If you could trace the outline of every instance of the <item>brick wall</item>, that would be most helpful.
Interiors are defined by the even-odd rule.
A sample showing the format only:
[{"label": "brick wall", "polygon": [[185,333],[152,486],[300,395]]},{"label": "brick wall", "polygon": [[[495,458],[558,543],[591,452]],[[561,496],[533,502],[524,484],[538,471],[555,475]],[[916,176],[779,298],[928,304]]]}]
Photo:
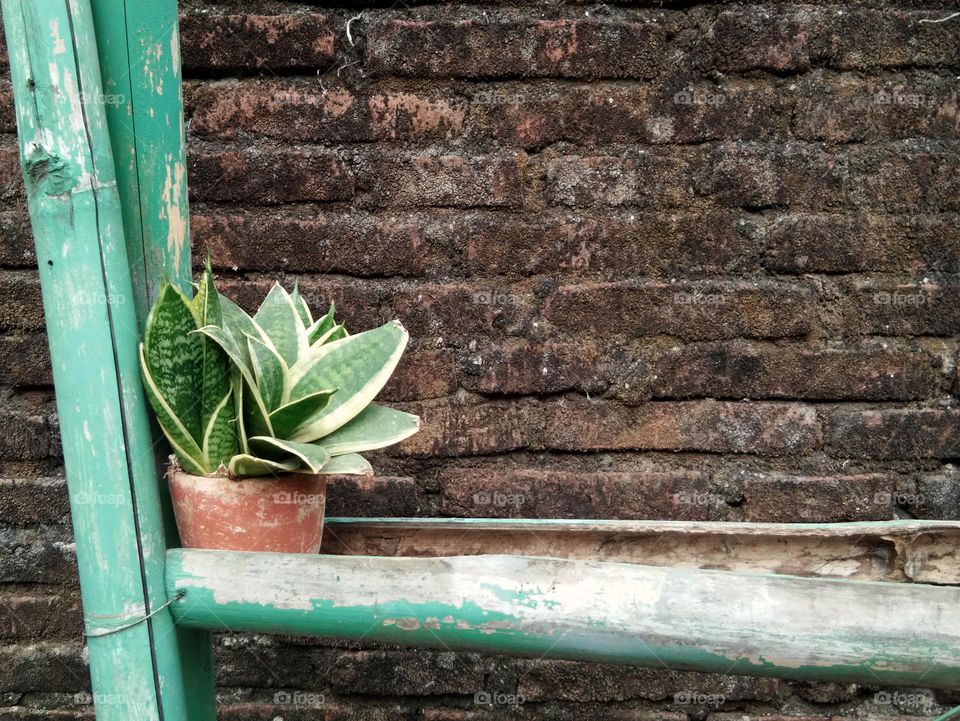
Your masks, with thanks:
[{"label": "brick wall", "polygon": [[[258,302],[273,279],[296,280],[315,305],[334,299],[352,329],[401,318],[414,340],[385,398],[425,419],[422,433],[373,459],[381,476],[371,488],[344,484],[331,490],[330,514],[788,521],[960,518],[958,367],[960,320],[960,18],[934,23],[956,9],[947,0],[813,0],[809,3],[480,1],[468,5],[345,1],[339,5],[225,0],[218,6],[183,2],[182,27],[194,247],[198,258],[210,249],[223,289],[246,306]],[[914,689],[877,698],[877,689],[396,649],[252,636],[220,636],[217,646],[222,719],[370,719],[374,720],[643,719],[727,721],[768,714],[797,718],[928,716],[960,697]],[[0,480],[0,705],[0,718],[89,718],[79,603],[39,291],[17,160],[9,80],[0,80]],[[483,690],[524,704],[476,705],[473,695]],[[274,702],[278,689],[303,692],[299,706]],[[516,504],[478,503],[482,493],[513,494]]]}]

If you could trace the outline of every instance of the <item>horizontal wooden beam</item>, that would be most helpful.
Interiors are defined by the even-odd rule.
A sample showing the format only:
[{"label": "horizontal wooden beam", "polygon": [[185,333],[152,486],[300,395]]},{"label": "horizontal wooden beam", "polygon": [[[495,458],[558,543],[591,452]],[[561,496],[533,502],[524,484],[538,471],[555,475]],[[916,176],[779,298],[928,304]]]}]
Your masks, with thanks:
[{"label": "horizontal wooden beam", "polygon": [[298,634],[445,649],[630,664],[721,673],[874,684],[960,689],[960,588],[652,567],[627,564],[509,556],[469,556],[438,558],[398,558],[263,554],[176,549],[167,554],[167,591],[171,598],[184,594],[170,607],[178,625],[196,628]]},{"label": "horizontal wooden beam", "polygon": [[326,523],[322,552],[328,554],[424,557],[501,554],[634,563],[649,565],[868,580],[949,584],[960,584],[960,522],[911,520],[825,524],[790,524],[660,521],[623,521],[512,519],[329,518]]}]

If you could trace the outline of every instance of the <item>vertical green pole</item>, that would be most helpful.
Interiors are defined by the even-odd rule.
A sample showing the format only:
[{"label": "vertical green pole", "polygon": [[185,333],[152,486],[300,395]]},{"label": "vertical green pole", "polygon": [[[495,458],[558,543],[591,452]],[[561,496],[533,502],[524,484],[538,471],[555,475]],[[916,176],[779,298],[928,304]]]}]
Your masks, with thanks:
[{"label": "vertical green pole", "polygon": [[94,700],[99,721],[201,719],[191,709],[213,706],[212,694],[198,706],[190,706],[175,628],[167,608],[163,582],[165,549],[152,440],[137,362],[138,319],[125,242],[122,213],[108,131],[93,24],[89,0],[1,0],[17,115],[22,168],[34,235],[50,346],[84,609]]},{"label": "vertical green pole", "polygon": [[91,0],[104,91],[105,107],[116,167],[118,190],[121,199],[126,241],[135,291],[137,314],[142,326],[151,302],[163,280],[168,280],[186,289],[191,277],[186,167],[177,1],[173,0]]},{"label": "vertical green pole", "polygon": [[[191,263],[177,0],[90,0],[104,93],[104,106],[111,140],[137,319],[142,332],[150,306],[164,279],[186,289],[191,279]],[[176,629],[188,715],[191,720],[215,718],[215,698],[211,634],[193,629]],[[165,484],[160,485],[167,537],[176,543],[176,530]],[[155,424],[152,428],[161,467],[170,450]],[[162,579],[163,569],[159,565],[154,571]],[[152,523],[157,516],[153,515],[141,523]]]}]

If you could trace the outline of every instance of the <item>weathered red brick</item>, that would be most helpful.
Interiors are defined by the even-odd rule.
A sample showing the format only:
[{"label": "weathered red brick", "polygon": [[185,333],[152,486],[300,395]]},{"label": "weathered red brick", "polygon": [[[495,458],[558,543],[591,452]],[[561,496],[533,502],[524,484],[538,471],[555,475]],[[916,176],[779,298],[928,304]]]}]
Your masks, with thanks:
[{"label": "weathered red brick", "polygon": [[[37,528],[22,528],[6,529],[0,536],[0,584],[49,584],[72,589],[78,586],[75,551],[70,534],[61,528],[41,527]],[[5,682],[0,669],[0,688],[11,689]],[[0,643],[0,651],[6,647]]]},{"label": "weathered red brick", "polygon": [[430,21],[411,19],[379,19],[372,22],[367,32],[366,64],[377,74],[428,77],[490,78],[511,76],[597,78],[607,77],[650,78],[658,72],[666,57],[664,31],[652,15],[647,22],[629,22],[611,19],[575,19],[545,20],[500,11],[487,21],[468,18]]},{"label": "weathered red brick", "polygon": [[909,509],[911,514],[919,518],[960,520],[960,477],[955,466],[951,464],[944,467],[941,472],[929,473],[920,476],[916,484],[915,492],[912,497],[908,494],[904,497],[900,498]]},{"label": "weathered red brick", "polygon": [[315,13],[288,13],[279,15],[221,14],[191,10],[180,15],[180,30],[183,64],[186,71],[265,70],[304,69],[313,71],[318,67],[327,67],[335,58],[335,34],[327,16]]},{"label": "weathered red brick", "polygon": [[12,133],[16,132],[16,119],[14,105],[12,83],[8,80],[4,79],[0,81],[0,132],[7,133]]},{"label": "weathered red brick", "polygon": [[732,520],[734,515],[728,502],[736,501],[737,492],[713,487],[709,474],[697,471],[645,472],[584,472],[536,469],[490,469],[442,469],[439,476],[442,515],[477,517],[638,519],[711,520]]},{"label": "weathered red brick", "polygon": [[712,401],[653,402],[637,406],[625,406],[613,401],[567,400],[545,404],[543,411],[544,424],[543,443],[546,448],[583,451],[620,449],[694,451],[780,455],[813,450],[820,445],[820,427],[815,408],[799,403],[776,403],[772,402],[738,403]]},{"label": "weathered red brick", "polygon": [[42,478],[0,478],[0,516],[7,526],[27,527],[39,524],[69,526],[70,518],[69,496],[63,476]]},{"label": "weathered red brick", "polygon": [[576,207],[595,205],[618,206],[635,206],[645,208],[680,207],[691,204],[695,197],[690,181],[699,173],[699,157],[680,153],[675,149],[627,150],[622,156],[563,156],[546,161],[546,196],[549,203]]},{"label": "weathered red brick", "polygon": [[[533,321],[532,300],[528,291],[521,287],[508,285],[493,286],[470,283],[415,283],[392,280],[382,281],[307,276],[299,278],[301,292],[313,309],[325,309],[331,300],[337,305],[338,316],[352,332],[378,326],[398,317],[416,339],[472,336],[479,333],[499,333],[517,335],[525,332]],[[275,278],[266,279],[252,278],[241,281],[223,278],[218,285],[228,296],[250,312],[255,311],[266,295]],[[292,287],[292,279],[286,286]]]},{"label": "weathered red brick", "polygon": [[763,143],[753,142],[715,144],[708,149],[702,162],[703,173],[695,179],[696,193],[710,197],[724,205],[758,208],[773,206],[813,207],[819,209],[846,204],[850,187],[848,166],[850,161],[844,152],[806,143],[788,142]]},{"label": "weathered red brick", "polygon": [[721,696],[730,701],[772,701],[776,699],[782,683],[778,680],[716,674],[700,674],[656,668],[613,667],[600,664],[542,659],[535,662],[530,662],[522,677],[519,690],[529,702],[543,702],[556,699],[574,701],[579,703],[624,701],[634,699],[673,702],[676,694]]},{"label": "weathered red brick", "polygon": [[415,516],[418,512],[415,479],[402,477],[333,476],[327,485],[326,513],[328,517],[370,517]]},{"label": "weathered red brick", "polygon": [[840,330],[847,335],[873,334],[889,336],[896,335],[917,335],[954,336],[960,331],[960,297],[956,283],[947,276],[941,281],[931,279],[901,280],[884,276],[872,277],[853,276],[838,283],[841,298],[840,309],[841,313]]},{"label": "weathered red brick", "polygon": [[417,217],[379,216],[362,212],[340,213],[320,213],[307,210],[273,209],[254,211],[242,208],[228,210],[195,206],[191,221],[195,258],[199,261],[209,253],[216,268],[271,271],[282,269],[300,272],[343,273],[356,276],[419,275],[424,272],[431,251]]},{"label": "weathered red brick", "polygon": [[36,255],[29,217],[24,209],[0,212],[0,263],[8,267],[36,267]]},{"label": "weathered red brick", "polygon": [[46,386],[52,384],[52,372],[48,342],[45,333],[14,333],[0,336],[0,376],[5,384],[16,386]]},{"label": "weathered red brick", "polygon": [[23,391],[16,394],[7,395],[0,411],[0,459],[15,460],[38,460],[57,455],[60,451],[56,444],[55,418],[55,409],[51,391]]},{"label": "weathered red brick", "polygon": [[16,642],[44,640],[75,640],[83,634],[83,617],[79,594],[66,590],[56,595],[40,595],[42,591],[33,592],[13,591],[0,594],[0,638]]},{"label": "weathered red brick", "polygon": [[712,209],[698,212],[610,211],[591,214],[545,211],[534,216],[510,217],[495,213],[476,213],[461,218],[459,223],[442,224],[437,235],[453,225],[453,230],[447,230],[465,251],[464,272],[485,275],[533,274],[598,275],[615,277],[675,274],[683,275],[704,273],[723,274],[758,269],[765,233],[755,218],[727,209]]},{"label": "weathered red brick", "polygon": [[960,121],[956,85],[947,78],[929,73],[911,73],[882,79],[857,77],[844,74],[813,74],[801,84],[799,98],[794,111],[793,128],[797,137],[804,140],[838,142],[925,137],[960,138]]},{"label": "weathered red brick", "polygon": [[19,149],[15,137],[3,136],[0,140],[0,199],[23,201],[25,197],[22,172],[20,164]]},{"label": "weathered red brick", "polygon": [[727,398],[833,400],[913,400],[936,397],[943,393],[949,382],[941,355],[930,350],[891,342],[868,342],[846,345],[789,345],[739,341],[657,347],[628,355],[627,364],[639,366],[638,372],[614,375],[616,395],[626,398],[687,398],[706,397]]},{"label": "weathered red brick", "polygon": [[832,456],[841,457],[896,459],[937,458],[956,458],[960,452],[960,410],[940,408],[904,408],[852,409],[838,408],[823,412],[825,445]]},{"label": "weathered red brick", "polygon": [[776,473],[749,476],[743,480],[746,520],[753,522],[832,522],[885,520],[893,518],[894,477],[884,474],[870,474],[823,476],[797,476]]},{"label": "weathered red brick", "polygon": [[83,692],[89,687],[89,674],[86,657],[82,644],[76,641],[69,643],[45,642],[21,646],[8,645],[0,646],[0,687],[9,692]]},{"label": "weathered red brick", "polygon": [[266,205],[297,201],[334,201],[351,199],[355,190],[353,175],[333,152],[309,150],[262,150],[258,148],[234,149],[216,149],[192,145],[188,157],[191,198],[214,201],[236,201]]},{"label": "weathered red brick", "polygon": [[527,447],[536,440],[537,426],[530,414],[529,405],[525,403],[489,401],[481,404],[468,404],[449,399],[422,403],[404,404],[401,408],[421,416],[422,424],[419,432],[391,450],[393,454],[411,456],[432,456],[443,457],[498,453]]},{"label": "weathered red brick", "polygon": [[450,92],[401,91],[386,85],[351,87],[336,83],[321,87],[315,80],[227,80],[189,84],[185,90],[186,110],[191,116],[191,131],[198,135],[212,138],[231,139],[244,132],[292,141],[315,142],[359,142],[405,140],[438,141],[454,139],[462,133],[466,115],[464,101]]},{"label": "weathered red brick", "polygon": [[849,153],[849,201],[853,204],[880,208],[887,212],[906,213],[952,210],[960,210],[960,144],[951,140],[920,139],[887,143],[879,146],[867,145],[853,146]]},{"label": "weathered red brick", "polygon": [[804,335],[812,329],[816,308],[815,296],[810,287],[800,284],[774,282],[686,283],[640,282],[627,281],[616,283],[588,283],[559,287],[548,300],[544,312],[545,318],[562,331],[579,334],[586,332],[612,336],[665,335],[704,340],[740,337],[786,337]]},{"label": "weathered red brick", "polygon": [[700,67],[732,72],[755,70],[786,71],[803,71],[815,66],[851,69],[952,66],[960,60],[960,52],[950,29],[938,23],[920,24],[921,20],[934,20],[943,17],[943,13],[931,10],[911,12],[849,8],[839,10],[788,6],[784,7],[762,5],[721,12],[709,26],[694,55]]},{"label": "weathered red brick", "polygon": [[571,390],[599,393],[607,386],[602,374],[600,350],[590,342],[578,343],[534,342],[524,339],[517,339],[503,344],[491,345],[483,344],[465,353],[463,374],[461,385],[468,390],[489,394],[526,394],[553,393]]},{"label": "weathered red brick", "polygon": [[499,153],[488,155],[472,155],[450,154],[438,155],[416,154],[385,154],[371,164],[368,180],[371,188],[368,203],[383,207],[419,207],[428,206],[451,207],[518,207],[522,202],[523,189],[521,174],[522,157],[513,153]]},{"label": "weathered red brick", "polygon": [[815,272],[832,273],[866,271],[885,272],[960,272],[960,215],[953,213],[926,213],[918,215],[898,215],[863,213],[836,213],[832,214],[793,214],[775,216],[769,229],[769,242],[765,265],[775,271],[790,273]]},{"label": "weathered red brick", "polygon": [[458,368],[454,351],[447,349],[407,349],[394,373],[378,398],[389,401],[406,401],[423,400],[447,396],[456,390],[458,383]]},{"label": "weathered red brick", "polygon": [[344,651],[330,658],[331,663],[323,675],[336,693],[393,696],[416,696],[466,693],[471,696],[484,688],[484,668],[478,657],[472,654],[458,654],[448,651],[435,651],[427,649],[397,650]]},{"label": "weathered red brick", "polygon": [[479,139],[491,138],[523,147],[539,147],[562,141],[591,145],[637,142],[660,143],[687,143],[729,139],[733,140],[758,139],[787,134],[794,101],[791,93],[777,83],[731,80],[719,85],[700,83],[680,85],[673,82],[625,86],[596,84],[582,85],[552,84],[544,87],[520,83],[486,86],[474,91],[470,98],[471,121],[468,134]]}]

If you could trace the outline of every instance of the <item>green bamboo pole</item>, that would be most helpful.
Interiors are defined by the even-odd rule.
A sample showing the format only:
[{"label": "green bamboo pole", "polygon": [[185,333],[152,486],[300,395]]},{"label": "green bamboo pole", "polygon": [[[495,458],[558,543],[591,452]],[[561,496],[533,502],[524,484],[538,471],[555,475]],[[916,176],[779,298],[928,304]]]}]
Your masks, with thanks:
[{"label": "green bamboo pole", "polygon": [[296,634],[455,650],[616,663],[707,672],[822,681],[960,689],[960,588],[686,569],[515,556],[457,556],[442,558],[401,558],[292,555],[175,549],[168,552],[167,585],[170,597],[186,594],[170,607],[178,624],[201,628]]},{"label": "green bamboo pole", "polygon": [[[191,279],[191,262],[177,0],[91,0],[104,95],[104,104],[114,158],[137,319],[142,333],[150,307],[164,279],[186,289]],[[183,672],[184,691],[189,719],[211,719],[216,716],[211,634],[193,629],[177,629],[176,636]],[[161,482],[161,505],[166,513],[159,514],[152,505],[149,513],[140,515],[141,530],[160,536],[159,524],[162,516],[169,545],[179,545],[167,486]],[[158,470],[164,466],[170,448],[154,423],[153,428]],[[163,582],[162,552],[152,556],[145,572],[151,583]]]},{"label": "green bamboo pole", "polygon": [[35,240],[52,361],[84,609],[94,701],[99,721],[187,719],[184,686],[175,634],[162,585],[164,542],[161,532],[153,447],[137,361],[138,327],[107,125],[89,0],[1,0],[17,115],[22,167]]},{"label": "green bamboo pole", "polygon": [[164,279],[187,289],[191,274],[185,146],[177,1],[173,0],[90,0],[97,40],[107,119],[114,156],[138,318],[143,328],[149,307]]}]

